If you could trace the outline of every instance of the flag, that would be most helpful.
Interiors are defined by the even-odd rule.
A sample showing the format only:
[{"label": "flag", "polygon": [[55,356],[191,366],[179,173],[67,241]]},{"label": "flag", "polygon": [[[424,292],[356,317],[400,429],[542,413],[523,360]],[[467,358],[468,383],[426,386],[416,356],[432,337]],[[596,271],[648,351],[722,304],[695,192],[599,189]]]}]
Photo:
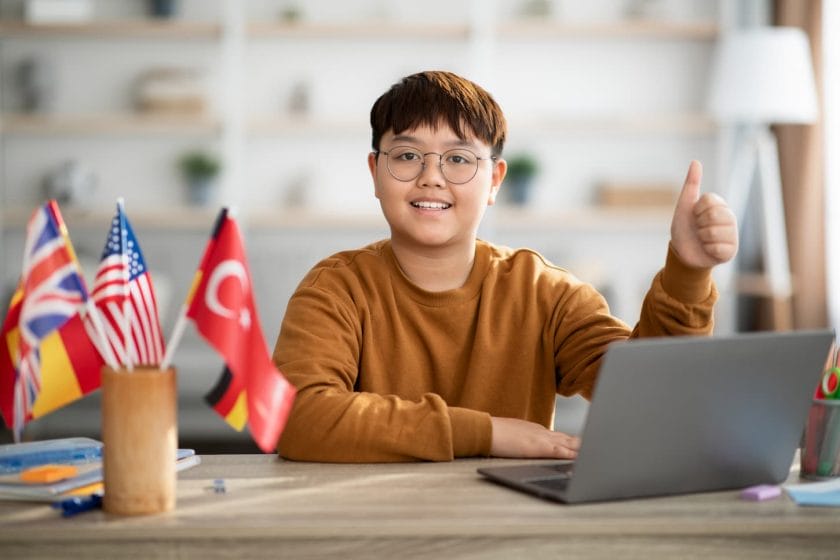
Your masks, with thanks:
[{"label": "flag", "polygon": [[122,203],[118,201],[116,214],[113,218],[93,285],[92,298],[102,320],[105,335],[118,362],[127,367],[137,364],[150,365],[160,365],[164,351],[164,344],[159,319],[157,303],[151,279],[139,245],[124,211]]},{"label": "flag", "polygon": [[196,273],[186,307],[186,317],[193,320],[198,331],[223,357],[226,367],[214,389],[207,395],[206,400],[224,419],[239,431],[247,420],[254,441],[265,452],[274,451],[290,410],[296,391],[275,366],[270,357],[260,324],[253,295],[251,278],[240,230],[235,220],[223,209],[218,217],[213,234]]},{"label": "flag", "polygon": [[12,427],[17,440],[25,423],[74,400],[99,386],[99,371],[102,361],[85,332],[81,318],[88,301],[88,295],[64,224],[55,201],[50,201],[33,213],[27,227],[22,275],[0,332],[0,411],[6,424]]}]

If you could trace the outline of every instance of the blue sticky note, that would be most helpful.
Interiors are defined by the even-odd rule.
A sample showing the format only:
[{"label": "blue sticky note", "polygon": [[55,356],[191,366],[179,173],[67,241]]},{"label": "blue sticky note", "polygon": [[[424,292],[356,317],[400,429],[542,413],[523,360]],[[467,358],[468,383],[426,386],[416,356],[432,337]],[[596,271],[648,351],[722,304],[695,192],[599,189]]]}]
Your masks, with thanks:
[{"label": "blue sticky note", "polygon": [[785,490],[798,505],[809,506],[836,507],[840,507],[840,479],[823,482],[792,485],[785,486]]}]

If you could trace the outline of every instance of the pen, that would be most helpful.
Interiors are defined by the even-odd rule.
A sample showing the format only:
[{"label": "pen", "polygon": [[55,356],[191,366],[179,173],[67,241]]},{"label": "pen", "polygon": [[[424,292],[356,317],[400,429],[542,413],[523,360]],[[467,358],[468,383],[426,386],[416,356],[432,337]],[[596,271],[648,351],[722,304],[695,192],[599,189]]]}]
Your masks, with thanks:
[{"label": "pen", "polygon": [[93,494],[86,497],[75,497],[56,502],[52,504],[55,509],[61,509],[63,517],[68,517],[90,510],[101,508],[102,504],[102,494]]}]

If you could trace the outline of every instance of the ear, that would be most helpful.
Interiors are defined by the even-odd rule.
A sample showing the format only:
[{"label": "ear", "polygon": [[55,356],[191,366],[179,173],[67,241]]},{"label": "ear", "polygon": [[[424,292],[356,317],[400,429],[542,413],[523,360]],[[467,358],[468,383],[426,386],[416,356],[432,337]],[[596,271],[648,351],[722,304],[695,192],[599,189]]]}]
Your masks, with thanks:
[{"label": "ear", "polygon": [[501,187],[507,170],[507,162],[503,159],[498,159],[493,167],[490,191],[488,197],[488,206],[491,206],[495,204],[496,198]]},{"label": "ear", "polygon": [[376,198],[379,198],[379,188],[377,178],[377,154],[374,152],[370,152],[368,155],[367,160],[370,173],[373,181],[375,194]]}]

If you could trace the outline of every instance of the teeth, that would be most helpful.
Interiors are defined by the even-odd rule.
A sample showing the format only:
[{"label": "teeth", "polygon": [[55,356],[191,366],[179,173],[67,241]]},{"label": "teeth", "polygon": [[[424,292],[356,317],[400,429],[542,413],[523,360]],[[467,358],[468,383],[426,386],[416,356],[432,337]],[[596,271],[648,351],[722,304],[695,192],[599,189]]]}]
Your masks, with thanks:
[{"label": "teeth", "polygon": [[447,209],[452,206],[450,204],[441,202],[423,201],[418,202],[413,202],[411,203],[414,207],[426,209]]}]

